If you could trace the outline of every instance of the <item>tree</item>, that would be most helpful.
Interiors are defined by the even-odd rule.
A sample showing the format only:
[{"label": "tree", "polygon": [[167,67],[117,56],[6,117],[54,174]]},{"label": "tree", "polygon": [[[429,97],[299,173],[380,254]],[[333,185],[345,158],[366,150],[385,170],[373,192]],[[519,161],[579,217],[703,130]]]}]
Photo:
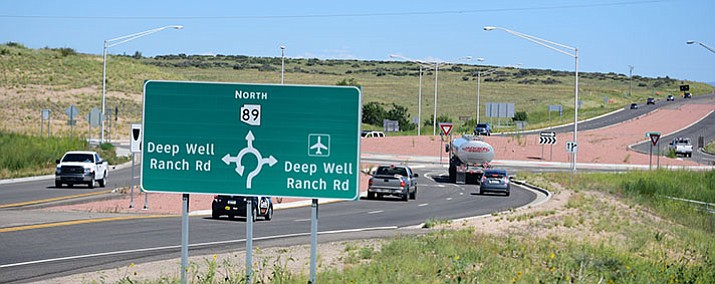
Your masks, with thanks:
[{"label": "tree", "polygon": [[409,120],[410,116],[408,112],[408,108],[392,103],[392,109],[387,112],[386,119],[394,120],[398,121],[401,130],[413,130],[416,126]]},{"label": "tree", "polygon": [[382,122],[386,115],[385,109],[377,102],[370,102],[364,105],[363,104],[362,122],[368,124],[381,126]]},{"label": "tree", "polygon": [[[443,114],[442,114],[437,117],[437,121],[438,123],[445,122],[452,122],[452,119],[449,117]],[[433,121],[431,116],[430,118],[429,118],[425,120],[423,125],[426,126],[431,126],[433,125]]]}]

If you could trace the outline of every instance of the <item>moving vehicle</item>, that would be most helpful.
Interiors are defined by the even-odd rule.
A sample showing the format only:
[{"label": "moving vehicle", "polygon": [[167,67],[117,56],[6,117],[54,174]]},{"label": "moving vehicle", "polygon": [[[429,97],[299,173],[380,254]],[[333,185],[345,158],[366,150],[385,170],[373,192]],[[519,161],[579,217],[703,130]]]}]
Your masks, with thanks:
[{"label": "moving vehicle", "polygon": [[381,198],[385,195],[399,196],[404,201],[408,201],[408,199],[416,199],[417,189],[417,180],[418,174],[414,172],[411,168],[407,166],[384,165],[378,167],[373,175],[369,180],[368,187],[368,193],[367,198],[370,199]]},{"label": "moving vehicle", "polygon": [[684,98],[689,99],[693,98],[692,97],[692,94],[690,93],[684,93]]},{"label": "moving vehicle", "polygon": [[506,170],[500,169],[487,169],[484,173],[481,179],[479,192],[480,196],[486,192],[500,192],[505,194],[505,196],[510,196],[510,181],[509,176]]},{"label": "moving vehicle", "polygon": [[273,205],[271,197],[243,196],[215,195],[212,204],[212,218],[217,219],[225,215],[232,219],[236,216],[243,217],[245,218],[247,213],[246,207],[248,199],[251,199],[252,203],[251,207],[253,212],[252,220],[256,221],[259,216],[264,218],[264,220],[269,221],[273,218]]},{"label": "moving vehicle", "polygon": [[668,101],[675,101],[675,97],[672,95],[668,95],[666,99]]},{"label": "moving vehicle", "polygon": [[653,98],[647,98],[646,106],[647,105],[655,105],[655,99]]},{"label": "moving vehicle", "polygon": [[108,170],[108,162],[100,157],[97,152],[89,151],[69,151],[63,155],[61,159],[56,160],[55,183],[55,187],[60,188],[63,184],[67,184],[69,188],[77,184],[87,184],[89,188],[93,188],[96,180],[100,187],[105,187],[107,182]]},{"label": "moving vehicle", "polygon": [[466,135],[456,139],[448,146],[446,150],[451,153],[449,171],[449,178],[451,182],[466,183],[471,180],[476,183],[481,177],[485,169],[490,167],[489,163],[491,162],[494,156],[494,150],[491,145],[481,140],[478,136]]},{"label": "moving vehicle", "polygon": [[476,125],[474,129],[474,135],[483,135],[490,136],[492,131],[491,126],[489,123],[480,123]]},{"label": "moving vehicle", "polygon": [[677,137],[670,142],[668,146],[668,149],[674,152],[676,156],[681,155],[685,157],[692,157],[693,146],[692,146],[690,138]]},{"label": "moving vehicle", "polygon": [[630,105],[630,109],[638,109],[638,105],[637,103],[633,103]]}]

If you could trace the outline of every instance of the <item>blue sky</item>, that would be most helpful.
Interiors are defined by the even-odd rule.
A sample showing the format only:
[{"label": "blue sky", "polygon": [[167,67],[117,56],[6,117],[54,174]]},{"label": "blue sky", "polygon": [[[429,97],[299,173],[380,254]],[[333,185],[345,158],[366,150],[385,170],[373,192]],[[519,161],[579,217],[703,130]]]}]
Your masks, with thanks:
[{"label": "blue sky", "polygon": [[579,48],[581,72],[612,72],[628,74],[628,65],[634,65],[633,74],[652,77],[664,76],[715,83],[715,54],[698,45],[687,45],[686,40],[695,40],[715,48],[715,0],[619,0],[453,1],[216,1],[5,1],[0,13],[0,42],[19,42],[31,48],[54,47],[69,47],[83,53],[101,54],[104,40],[167,25],[184,25],[183,30],[167,30],[110,48],[109,52],[115,54],[140,52],[146,56],[166,54],[237,54],[255,56],[280,56],[280,45],[286,45],[286,56],[331,59],[389,60],[389,54],[398,54],[415,59],[455,61],[464,56],[484,57],[484,64],[501,66],[520,63],[529,68],[574,70],[574,59],[501,31],[483,32],[483,26],[498,26]]}]

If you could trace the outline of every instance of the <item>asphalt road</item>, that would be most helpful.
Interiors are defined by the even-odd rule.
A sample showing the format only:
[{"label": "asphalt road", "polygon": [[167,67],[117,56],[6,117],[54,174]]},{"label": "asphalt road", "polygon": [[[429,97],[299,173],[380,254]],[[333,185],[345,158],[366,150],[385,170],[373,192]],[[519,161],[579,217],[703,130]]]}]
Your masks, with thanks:
[{"label": "asphalt road", "polygon": [[[693,144],[693,153],[692,157],[682,157],[682,159],[689,159],[702,164],[713,165],[715,162],[715,156],[703,152],[701,148],[706,145],[711,141],[715,140],[715,113],[712,113],[704,119],[690,127],[669,135],[661,136],[657,144],[652,148],[654,160],[653,164],[657,164],[656,157],[658,153],[658,149],[661,149],[660,153],[663,155],[667,154],[668,143],[677,137],[689,137]],[[636,151],[647,154],[650,153],[652,144],[649,140],[631,147]],[[703,137],[703,145],[699,145],[699,137]]]},{"label": "asphalt road", "polygon": [[[656,98],[656,105],[647,105],[643,102],[638,104],[639,108],[637,109],[630,109],[629,106],[625,106],[622,110],[607,116],[602,117],[586,121],[579,122],[578,127],[578,131],[583,131],[601,128],[632,119],[662,107],[688,103],[701,103],[709,100],[712,101],[715,97],[713,94],[695,96],[691,99],[676,98],[676,101],[670,102],[666,101],[665,98]],[[559,133],[568,133],[573,132],[573,124],[555,127],[548,130],[538,130],[521,132],[526,134],[531,133],[537,133],[541,131],[551,131]]]},{"label": "asphalt road", "polygon": [[[179,217],[169,217],[92,223],[0,233],[0,279],[7,283],[35,281],[107,268],[118,267],[139,262],[177,257],[179,252],[181,222]],[[537,198],[537,194],[514,185],[510,197],[498,195],[476,195],[477,185],[465,185],[459,186],[445,182],[446,171],[441,167],[417,168],[419,174],[417,199],[404,202],[394,198],[325,204],[319,206],[319,232],[324,233],[351,230],[343,233],[320,236],[320,241],[342,238],[349,239],[378,236],[390,232],[395,233],[401,228],[419,225],[429,219],[451,220],[502,211],[526,205]],[[241,219],[229,219],[214,220],[207,217],[191,217],[190,222],[190,255],[208,254],[230,250],[244,250],[245,221]],[[307,244],[307,234],[310,229],[310,207],[276,210],[273,220],[254,223],[254,245],[264,247],[299,243]]]},{"label": "asphalt road", "polygon": [[[91,195],[94,193],[101,193],[116,188],[130,186],[131,167],[115,170],[110,169],[107,183],[105,188],[97,187],[91,189],[83,185],[77,185],[71,188],[66,187],[58,188],[54,187],[54,177],[43,179],[34,179],[29,181],[4,185],[0,188],[0,208],[9,208],[23,206],[27,206],[24,204],[41,203],[47,203],[48,200],[61,199],[68,196],[85,195]],[[139,174],[139,166],[135,165],[135,175]],[[138,178],[135,182],[139,182]]]}]

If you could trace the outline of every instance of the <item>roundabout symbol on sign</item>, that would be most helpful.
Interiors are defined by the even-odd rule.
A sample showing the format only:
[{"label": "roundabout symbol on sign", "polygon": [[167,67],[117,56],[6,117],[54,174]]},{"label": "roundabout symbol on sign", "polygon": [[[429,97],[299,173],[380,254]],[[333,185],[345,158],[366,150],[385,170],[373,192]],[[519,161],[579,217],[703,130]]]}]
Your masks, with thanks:
[{"label": "roundabout symbol on sign", "polygon": [[221,160],[228,165],[233,162],[237,165],[235,170],[239,175],[243,176],[245,168],[241,163],[242,158],[247,154],[251,154],[255,156],[258,161],[257,167],[247,175],[246,188],[251,190],[252,184],[252,180],[255,176],[259,174],[264,164],[269,164],[267,165],[272,166],[278,161],[271,155],[267,158],[263,158],[261,154],[257,149],[253,147],[253,141],[256,139],[250,129],[245,138],[247,142],[247,147],[242,149],[235,157],[227,153]]}]

